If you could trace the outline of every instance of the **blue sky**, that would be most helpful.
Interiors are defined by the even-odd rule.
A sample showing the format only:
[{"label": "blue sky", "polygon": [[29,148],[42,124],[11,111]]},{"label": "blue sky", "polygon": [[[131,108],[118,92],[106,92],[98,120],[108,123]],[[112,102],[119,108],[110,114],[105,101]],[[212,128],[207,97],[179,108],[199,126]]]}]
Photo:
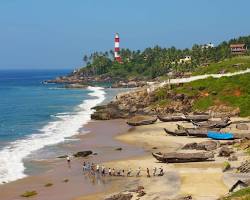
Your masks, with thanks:
[{"label": "blue sky", "polygon": [[38,69],[42,68],[46,69],[75,68],[82,65],[82,56],[93,51],[108,50],[113,49],[113,38],[115,32],[119,32],[121,39],[121,46],[125,48],[138,49],[142,49],[146,47],[158,45],[165,47],[175,46],[179,48],[191,47],[195,43],[201,43],[212,42],[216,44],[220,42],[231,38],[250,34],[250,28],[249,24],[250,14],[249,10],[250,4],[250,0],[133,0],[0,0],[0,69],[12,69],[17,68]]}]

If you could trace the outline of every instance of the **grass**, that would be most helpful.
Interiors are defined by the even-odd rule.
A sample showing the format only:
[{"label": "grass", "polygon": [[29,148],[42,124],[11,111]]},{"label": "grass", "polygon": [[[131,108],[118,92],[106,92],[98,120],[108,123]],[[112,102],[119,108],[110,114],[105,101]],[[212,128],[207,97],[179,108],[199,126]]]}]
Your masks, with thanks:
[{"label": "grass", "polygon": [[223,171],[226,171],[230,169],[231,167],[230,163],[226,161],[223,163]]},{"label": "grass", "polygon": [[246,188],[245,188],[235,192],[228,196],[222,199],[225,200],[237,200],[235,199],[240,200],[250,200],[250,187]]},{"label": "grass", "polygon": [[26,197],[26,198],[34,196],[38,194],[35,190],[33,191],[27,191],[22,194],[21,197]]},{"label": "grass", "polygon": [[226,72],[224,73],[235,72],[241,70],[246,70],[244,69],[250,68],[250,56],[237,56],[239,57],[235,57],[228,59],[224,59],[226,60],[216,63],[212,63],[208,66],[202,66],[197,68],[193,74],[194,75],[212,74],[216,74],[221,72],[222,71]]},{"label": "grass", "polygon": [[184,94],[190,98],[194,100],[192,102],[192,107],[193,111],[204,111],[208,110],[212,106],[218,106],[222,105],[233,108],[231,109],[239,108],[241,117],[250,116],[250,73],[245,74],[229,77],[224,77],[217,79],[212,77],[205,79],[191,82],[180,85],[174,85],[171,90],[167,87],[162,88],[157,90],[155,94],[157,98],[157,100],[154,105],[163,106],[174,100],[168,99],[167,94],[170,92],[178,94]]}]

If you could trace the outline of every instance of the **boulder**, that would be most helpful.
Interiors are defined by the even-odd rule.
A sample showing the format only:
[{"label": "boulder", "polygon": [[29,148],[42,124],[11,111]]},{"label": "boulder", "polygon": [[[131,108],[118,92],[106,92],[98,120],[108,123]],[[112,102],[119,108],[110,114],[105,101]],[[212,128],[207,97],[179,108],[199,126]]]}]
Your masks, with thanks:
[{"label": "boulder", "polygon": [[216,141],[206,141],[198,143],[195,142],[186,144],[182,149],[191,149],[202,150],[211,151],[217,149],[220,145],[220,143]]},{"label": "boulder", "polygon": [[106,200],[131,200],[133,196],[131,193],[126,194],[122,193],[118,193],[120,194],[117,194],[105,199]]},{"label": "boulder", "polygon": [[237,168],[238,172],[243,173],[250,173],[250,161],[248,160],[244,162],[243,162],[240,167]]},{"label": "boulder", "polygon": [[227,159],[230,161],[237,161],[238,159],[236,155],[232,155]]},{"label": "boulder", "polygon": [[219,151],[219,156],[222,157],[229,157],[233,152],[233,150],[225,146],[223,146]]},{"label": "boulder", "polygon": [[237,124],[236,127],[237,129],[242,130],[248,130],[248,125],[246,124]]},{"label": "boulder", "polygon": [[94,152],[90,151],[80,151],[76,153],[72,156],[77,157],[86,157],[92,154]]}]

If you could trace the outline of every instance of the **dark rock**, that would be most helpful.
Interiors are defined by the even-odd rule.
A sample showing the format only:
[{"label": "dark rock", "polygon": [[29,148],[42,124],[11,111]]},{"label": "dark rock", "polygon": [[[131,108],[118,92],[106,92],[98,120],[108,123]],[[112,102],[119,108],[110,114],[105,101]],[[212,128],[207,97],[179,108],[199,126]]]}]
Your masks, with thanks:
[{"label": "dark rock", "polygon": [[76,153],[75,152],[74,157],[87,157],[87,156],[92,154],[94,152],[90,151],[81,151]]},{"label": "dark rock", "polygon": [[115,149],[117,151],[121,151],[123,149],[120,147]]},{"label": "dark rock", "polygon": [[248,125],[246,124],[237,124],[236,127],[237,129],[242,130],[248,130]]},{"label": "dark rock", "polygon": [[212,95],[216,95],[219,94],[215,91],[212,91],[211,93]]},{"label": "dark rock", "polygon": [[232,155],[227,159],[230,161],[237,161],[238,159],[236,155]]},{"label": "dark rock", "polygon": [[129,193],[130,194],[126,194],[121,193],[117,194],[105,199],[106,200],[131,200],[133,196],[133,195]]},{"label": "dark rock", "polygon": [[221,148],[219,152],[219,156],[222,157],[229,157],[233,152],[233,150],[225,146]]},{"label": "dark rock", "polygon": [[152,149],[159,149],[157,147],[153,147]]},{"label": "dark rock", "polygon": [[240,167],[237,168],[238,172],[243,173],[250,173],[250,161],[248,160],[244,162],[243,162]]},{"label": "dark rock", "polygon": [[145,195],[146,194],[145,191],[141,190],[138,192],[138,193],[137,197],[141,197]]},{"label": "dark rock", "polygon": [[198,90],[202,91],[206,89],[206,87],[205,86],[201,86],[197,88],[199,89]]},{"label": "dark rock", "polygon": [[205,142],[196,143],[196,142],[185,144],[187,145],[184,145],[182,149],[189,149],[204,150],[209,151],[217,149],[220,145],[219,142],[215,141],[203,141]]},{"label": "dark rock", "polygon": [[188,196],[179,197],[174,199],[171,200],[192,200],[192,196],[188,195]]}]

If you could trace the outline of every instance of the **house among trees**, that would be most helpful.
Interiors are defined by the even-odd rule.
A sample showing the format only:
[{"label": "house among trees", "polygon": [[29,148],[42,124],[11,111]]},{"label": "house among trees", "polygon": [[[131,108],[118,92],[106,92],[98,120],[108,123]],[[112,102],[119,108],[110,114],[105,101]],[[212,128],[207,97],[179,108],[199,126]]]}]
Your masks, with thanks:
[{"label": "house among trees", "polygon": [[240,54],[244,54],[247,53],[247,45],[246,44],[242,44],[238,43],[240,44],[232,44],[230,45],[231,53],[236,55]]},{"label": "house among trees", "polygon": [[178,64],[189,63],[191,62],[191,56],[185,56],[185,57],[179,60]]}]

